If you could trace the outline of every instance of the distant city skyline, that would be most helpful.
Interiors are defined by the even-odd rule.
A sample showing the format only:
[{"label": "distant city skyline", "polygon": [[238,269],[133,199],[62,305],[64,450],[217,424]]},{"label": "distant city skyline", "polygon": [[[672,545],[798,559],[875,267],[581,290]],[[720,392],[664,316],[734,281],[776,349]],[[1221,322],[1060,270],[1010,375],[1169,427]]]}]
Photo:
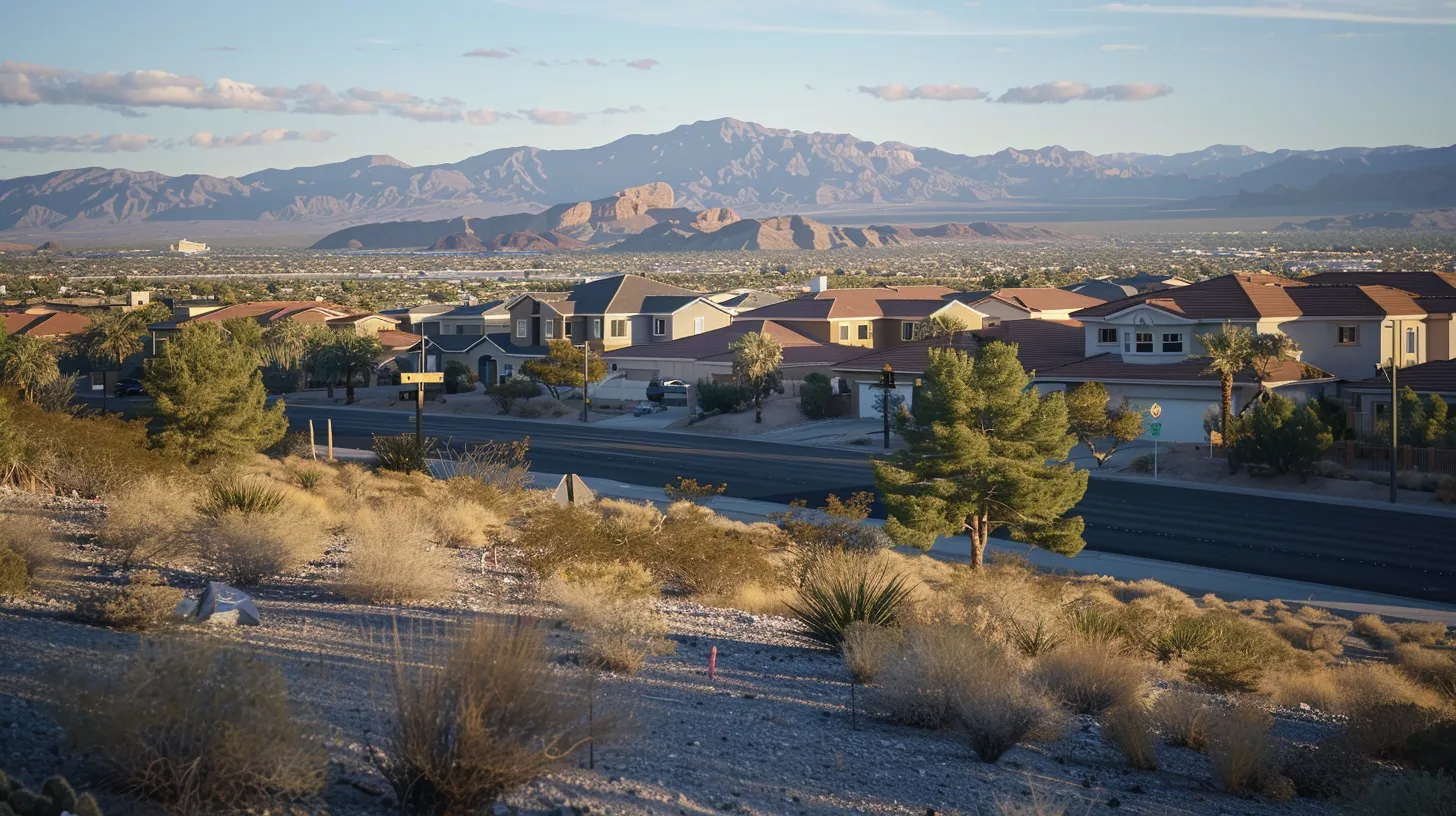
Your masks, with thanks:
[{"label": "distant city skyline", "polygon": [[1157,0],[1116,4],[1091,0],[738,0],[731,5],[639,0],[483,0],[401,4],[364,0],[348,5],[260,0],[244,8],[155,0],[139,6],[53,0],[9,9],[0,36],[0,179],[93,165],[180,174],[241,175],[264,168],[315,165],[381,152],[413,165],[443,163],[503,147],[583,148],[704,119],[732,117],[778,128],[841,133],[971,154],[1057,145],[1098,153],[1177,153],[1217,144],[1247,144],[1262,150],[1456,143],[1456,109],[1439,89],[1456,64],[1456,4],[1447,0],[1308,0],[1300,4],[1241,0]]}]

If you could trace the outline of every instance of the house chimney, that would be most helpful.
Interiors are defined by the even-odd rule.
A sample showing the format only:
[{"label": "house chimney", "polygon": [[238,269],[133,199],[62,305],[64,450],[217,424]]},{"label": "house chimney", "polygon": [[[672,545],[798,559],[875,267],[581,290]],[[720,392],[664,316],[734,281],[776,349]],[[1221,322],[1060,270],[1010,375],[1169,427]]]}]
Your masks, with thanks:
[{"label": "house chimney", "polygon": [[810,294],[816,294],[829,290],[828,275],[819,275],[810,279],[808,286]]}]

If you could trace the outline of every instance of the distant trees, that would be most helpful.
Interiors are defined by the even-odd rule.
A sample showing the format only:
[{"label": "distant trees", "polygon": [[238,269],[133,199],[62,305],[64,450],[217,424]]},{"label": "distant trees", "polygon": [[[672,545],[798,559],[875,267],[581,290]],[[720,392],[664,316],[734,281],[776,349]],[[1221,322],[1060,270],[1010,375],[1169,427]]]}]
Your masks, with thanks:
[{"label": "distant trees", "polygon": [[599,381],[606,376],[606,367],[599,354],[591,357],[585,361],[586,371],[583,375],[584,356],[590,352],[575,346],[567,339],[549,340],[547,355],[540,359],[526,361],[522,366],[522,373],[546,387],[554,399],[560,399],[560,390],[567,388],[583,389],[588,381]]},{"label": "distant trees", "polygon": [[734,379],[748,390],[750,400],[755,410],[755,423],[762,423],[762,402],[772,393],[783,394],[782,373],[783,347],[774,337],[760,332],[748,332],[729,344],[729,349],[734,352],[733,371]]},{"label": "distant trees", "polygon": [[1071,389],[1065,394],[1070,430],[1082,444],[1086,446],[1101,468],[1123,443],[1135,441],[1143,434],[1142,413],[1129,407],[1125,398],[1118,408],[1110,408],[1108,393],[1104,385],[1096,382],[1086,382]]}]

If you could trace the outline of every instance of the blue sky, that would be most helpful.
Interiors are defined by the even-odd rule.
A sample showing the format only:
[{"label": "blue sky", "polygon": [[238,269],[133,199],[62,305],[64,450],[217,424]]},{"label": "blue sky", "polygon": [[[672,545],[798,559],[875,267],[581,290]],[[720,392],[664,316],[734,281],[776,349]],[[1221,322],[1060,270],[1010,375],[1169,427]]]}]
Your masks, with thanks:
[{"label": "blue sky", "polygon": [[659,132],[695,120],[731,116],[775,127],[854,134],[972,154],[1056,144],[1098,152],[1179,152],[1220,143],[1250,144],[1261,149],[1456,142],[1456,114],[1447,80],[1456,70],[1456,3],[1451,0],[1307,0],[1298,4],[1243,0],[1154,0],[1113,4],[1094,0],[741,0],[691,3],[680,0],[507,0],[200,3],[159,0],[128,4],[90,0],[50,0],[7,9],[0,39],[0,178],[91,165],[224,175],[387,153],[414,165],[453,161],[494,148],[527,144],[551,148],[589,147],[630,133]]}]

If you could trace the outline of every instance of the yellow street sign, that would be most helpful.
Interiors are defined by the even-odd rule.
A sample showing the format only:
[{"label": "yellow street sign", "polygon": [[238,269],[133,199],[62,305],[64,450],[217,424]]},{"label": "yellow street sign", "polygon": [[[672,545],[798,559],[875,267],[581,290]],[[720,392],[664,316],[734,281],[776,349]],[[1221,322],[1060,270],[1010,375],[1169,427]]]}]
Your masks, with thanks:
[{"label": "yellow street sign", "polygon": [[444,376],[443,372],[402,372],[400,383],[405,384],[444,383]]},{"label": "yellow street sign", "polygon": [[1163,412],[1161,406],[1157,403],[1153,403],[1149,409],[1149,414],[1153,419],[1157,419],[1161,417]]}]

